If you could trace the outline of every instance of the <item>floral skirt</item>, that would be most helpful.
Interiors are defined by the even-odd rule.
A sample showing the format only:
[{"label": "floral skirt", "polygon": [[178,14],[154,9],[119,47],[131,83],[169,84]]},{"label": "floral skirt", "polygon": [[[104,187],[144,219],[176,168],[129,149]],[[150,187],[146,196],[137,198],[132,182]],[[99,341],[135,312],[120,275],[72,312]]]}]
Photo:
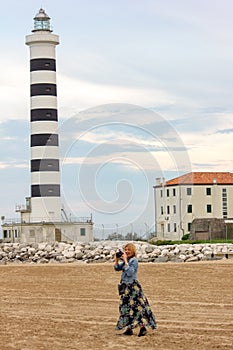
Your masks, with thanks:
[{"label": "floral skirt", "polygon": [[156,321],[154,316],[152,312],[148,301],[144,294],[141,285],[137,280],[132,283],[128,284],[124,292],[121,296],[119,309],[120,313],[120,316],[116,326],[116,330],[120,330],[126,327],[131,329],[135,327],[140,324],[142,324],[147,327],[151,327],[152,329],[156,329]]}]

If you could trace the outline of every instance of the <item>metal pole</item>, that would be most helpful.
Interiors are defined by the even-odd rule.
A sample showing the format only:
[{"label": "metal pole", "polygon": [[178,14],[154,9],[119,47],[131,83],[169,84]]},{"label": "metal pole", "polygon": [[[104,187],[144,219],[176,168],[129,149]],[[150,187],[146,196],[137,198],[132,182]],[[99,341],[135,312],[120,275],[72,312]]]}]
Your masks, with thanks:
[{"label": "metal pole", "polygon": [[146,239],[150,238],[148,237],[147,236],[149,236],[149,231],[149,227],[147,223],[144,223],[146,227],[146,237],[148,238]]},{"label": "metal pole", "polygon": [[227,242],[228,236],[227,223],[226,225],[226,243],[227,247],[226,245],[227,249],[227,252],[225,257],[228,259],[228,243]]},{"label": "metal pole", "polygon": [[119,240],[118,229],[118,224],[116,224],[116,232],[117,240]]},{"label": "metal pole", "polygon": [[104,238],[104,224],[102,224],[102,241]]}]

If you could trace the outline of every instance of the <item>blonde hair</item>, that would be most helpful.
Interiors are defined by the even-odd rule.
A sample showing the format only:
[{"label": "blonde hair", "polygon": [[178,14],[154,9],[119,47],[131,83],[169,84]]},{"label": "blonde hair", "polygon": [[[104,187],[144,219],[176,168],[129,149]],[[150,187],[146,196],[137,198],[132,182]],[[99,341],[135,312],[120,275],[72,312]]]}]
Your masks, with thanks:
[{"label": "blonde hair", "polygon": [[137,257],[137,251],[135,245],[132,243],[127,243],[124,247],[125,250],[126,246],[131,252],[132,253],[132,257]]}]

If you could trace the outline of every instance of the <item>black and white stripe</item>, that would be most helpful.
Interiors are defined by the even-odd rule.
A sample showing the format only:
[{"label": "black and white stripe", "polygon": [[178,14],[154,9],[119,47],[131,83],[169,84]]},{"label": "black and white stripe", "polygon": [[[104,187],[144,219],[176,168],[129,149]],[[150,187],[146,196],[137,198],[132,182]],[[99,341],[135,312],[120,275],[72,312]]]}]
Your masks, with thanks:
[{"label": "black and white stripe", "polygon": [[30,113],[31,127],[31,138],[30,142],[31,152],[31,203],[32,209],[31,218],[41,218],[45,221],[56,220],[60,220],[61,216],[60,172],[59,161],[59,143],[58,124],[57,101],[56,68],[55,49],[57,44],[59,44],[59,37],[53,34],[48,30],[35,31],[33,34],[26,36],[26,43],[30,48],[30,93],[31,109]]}]

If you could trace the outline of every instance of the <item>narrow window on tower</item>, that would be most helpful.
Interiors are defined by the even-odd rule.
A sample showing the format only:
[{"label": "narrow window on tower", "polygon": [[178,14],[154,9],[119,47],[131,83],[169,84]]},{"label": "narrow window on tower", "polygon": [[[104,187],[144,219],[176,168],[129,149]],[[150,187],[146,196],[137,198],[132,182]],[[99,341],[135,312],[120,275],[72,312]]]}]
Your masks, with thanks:
[{"label": "narrow window on tower", "polygon": [[227,197],[227,190],[228,189],[224,188],[222,190],[222,212],[223,218],[227,218],[228,216],[228,212]]},{"label": "narrow window on tower", "polygon": [[227,210],[223,210],[223,218],[227,218],[227,214],[228,216],[227,211]]}]

